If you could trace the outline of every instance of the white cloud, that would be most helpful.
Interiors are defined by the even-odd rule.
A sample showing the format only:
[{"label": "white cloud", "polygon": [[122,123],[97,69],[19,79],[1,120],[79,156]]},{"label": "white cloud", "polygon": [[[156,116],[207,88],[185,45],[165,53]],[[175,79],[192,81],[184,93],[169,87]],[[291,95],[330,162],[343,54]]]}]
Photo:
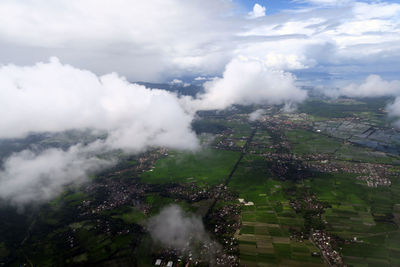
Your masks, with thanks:
[{"label": "white cloud", "polygon": [[153,240],[166,248],[179,250],[181,253],[188,254],[202,261],[208,262],[212,266],[216,266],[216,256],[222,254],[221,246],[216,242],[211,239],[209,233],[206,231],[201,217],[185,212],[179,205],[170,205],[163,208],[160,213],[150,218],[147,224],[147,228]]},{"label": "white cloud", "polygon": [[334,5],[329,8],[318,6],[313,8],[290,11],[258,21],[254,20],[238,35],[245,39],[235,51],[235,53],[251,57],[257,57],[261,59],[269,58],[270,66],[287,70],[300,70],[306,68],[314,72],[329,73],[337,73],[337,76],[350,80],[351,78],[348,73],[373,73],[396,72],[399,67],[400,51],[400,4],[390,4],[382,2],[368,3],[362,3],[351,1],[344,6],[340,5]]},{"label": "white cloud", "polygon": [[178,79],[174,79],[169,83],[172,84],[182,84],[183,82],[183,81]]},{"label": "white cloud", "polygon": [[369,3],[357,2],[355,3],[353,8],[356,19],[389,19],[394,17],[395,16],[399,15],[400,9],[400,5],[397,3],[388,3],[382,2]]},{"label": "white cloud", "polygon": [[56,58],[48,63],[39,63],[33,66],[25,67],[10,65],[0,67],[0,111],[4,114],[8,114],[0,122],[0,137],[4,138],[21,137],[31,132],[55,132],[73,129],[83,129],[87,128],[107,131],[109,135],[109,141],[116,148],[130,149],[139,151],[149,146],[156,145],[192,148],[196,146],[196,139],[190,128],[192,117],[184,112],[180,105],[176,95],[162,90],[150,90],[142,86],[131,84],[121,77],[114,73],[98,77],[89,71],[77,69],[71,66],[61,64]]},{"label": "white cloud", "polygon": [[286,54],[272,53],[268,53],[266,56],[265,65],[271,68],[290,70],[303,69],[309,68],[305,65],[305,61],[306,61],[304,57],[300,58],[299,57],[298,55],[294,54]]},{"label": "white cloud", "polygon": [[13,204],[30,204],[36,202],[42,202],[50,199],[61,193],[64,186],[74,183],[79,183],[85,180],[88,174],[92,173],[110,166],[114,163],[113,161],[101,159],[91,155],[90,149],[78,145],[69,148],[66,152],[60,149],[50,149],[37,153],[27,150],[14,154],[4,162],[3,170],[0,170],[0,199],[6,200]]},{"label": "white cloud", "polygon": [[200,217],[187,214],[177,205],[171,205],[163,208],[159,214],[149,219],[147,226],[153,239],[157,242],[159,242],[166,247],[173,247],[171,248],[182,250],[188,247],[191,242],[196,241],[203,241],[209,238],[205,230],[204,226]]},{"label": "white cloud", "polygon": [[261,109],[259,109],[249,114],[249,121],[253,121],[252,122],[259,120],[265,112],[265,110]]},{"label": "white cloud", "polygon": [[295,84],[295,77],[289,73],[278,70],[274,70],[267,67],[264,62],[257,60],[240,57],[231,61],[226,67],[222,77],[204,83],[205,93],[200,95],[189,105],[193,105],[198,109],[222,109],[230,106],[234,104],[240,104],[244,105],[253,104],[271,104],[294,103],[302,102],[307,96],[306,91],[299,89]]},{"label": "white cloud", "polygon": [[[3,52],[0,56],[0,62],[31,63],[56,55],[66,62],[88,69],[100,74],[116,71],[133,80],[169,80],[174,77],[195,76],[219,76],[224,69],[225,65],[238,55],[244,55],[250,58],[268,59],[270,67],[288,70],[308,68],[316,72],[333,72],[346,74],[350,70],[355,71],[364,70],[369,73],[375,73],[380,70],[392,72],[399,68],[400,55],[399,4],[382,1],[364,2],[341,0],[310,0],[306,2],[315,4],[311,7],[299,8],[293,11],[287,10],[278,15],[265,15],[265,7],[259,4],[255,4],[251,13],[255,16],[263,16],[263,19],[252,19],[234,12],[234,2],[226,0],[173,0],[169,1],[157,0],[140,1],[120,0],[113,1],[101,0],[60,0],[49,4],[46,0],[28,1],[0,0],[0,48]],[[385,70],[378,66],[385,65]]]},{"label": "white cloud", "polygon": [[265,15],[266,9],[266,7],[259,5],[261,4],[256,3],[253,8],[253,11],[249,13],[250,16],[254,18],[264,17],[266,14]]},{"label": "white cloud", "polygon": [[396,80],[392,81],[387,81],[383,80],[380,76],[376,75],[369,75],[364,82],[360,84],[352,83],[337,90],[328,92],[329,95],[334,96],[338,96],[361,97],[370,97],[391,96],[400,96],[400,81]]},{"label": "white cloud", "polygon": [[389,116],[396,118],[398,120],[395,122],[395,126],[398,128],[400,128],[400,97],[396,97],[395,101],[389,105],[387,107],[387,111],[388,109]]},{"label": "white cloud", "polygon": [[359,84],[353,83],[335,90],[324,90],[325,94],[331,97],[345,96],[352,97],[382,97],[387,96],[392,97],[396,97],[394,102],[388,105],[387,108],[389,116],[394,117],[398,119],[395,123],[396,127],[400,127],[400,80],[387,81],[383,79],[378,75],[369,75],[365,80],[365,81]]},{"label": "white cloud", "polygon": [[67,184],[84,180],[86,174],[108,166],[114,162],[98,159],[95,155],[118,149],[131,153],[144,151],[150,146],[160,146],[181,149],[197,149],[198,141],[191,129],[192,116],[183,110],[176,95],[162,90],[151,90],[136,84],[131,84],[116,74],[110,74],[99,77],[88,71],[61,64],[57,59],[53,59],[48,63],[39,63],[33,66],[23,67],[9,65],[0,67],[0,112],[7,115],[0,122],[0,138],[22,137],[31,132],[56,132],[74,129],[93,129],[108,133],[106,140],[91,143],[85,146],[79,145],[70,148],[66,151],[51,149],[35,153],[30,151],[26,151],[16,154],[5,160],[3,168],[0,172],[0,199],[5,199],[15,203],[28,203],[32,201],[44,201],[56,195]]},{"label": "white cloud", "polygon": [[[38,59],[30,54],[40,51],[47,58],[55,54],[67,62],[93,70],[99,73],[107,73],[111,71],[116,71],[136,80],[161,79],[165,74],[169,75],[176,70],[184,72],[188,65],[195,70],[207,72],[210,68],[205,66],[202,58],[212,54],[225,54],[224,42],[216,42],[224,32],[229,33],[235,24],[228,19],[221,19],[222,14],[229,12],[233,4],[229,1],[223,0],[195,0],[191,1],[181,0],[148,0],[144,1],[132,0],[117,0],[113,1],[103,0],[60,0],[50,3],[44,0],[26,1],[0,0],[0,43],[14,51],[13,58],[19,58],[20,62],[24,64],[34,62],[19,57],[17,53],[24,53],[29,54],[28,58]],[[4,62],[9,56],[3,55],[0,59]]]},{"label": "white cloud", "polygon": [[[217,78],[205,84],[205,93],[200,95],[195,99],[186,98],[180,99],[174,94],[163,90],[150,90],[142,86],[130,83],[115,73],[98,76],[89,71],[62,64],[54,57],[50,62],[23,67],[9,64],[0,68],[0,112],[7,115],[0,122],[0,138],[8,138],[23,137],[32,132],[57,132],[74,129],[92,129],[107,133],[107,139],[84,146],[79,145],[66,151],[51,149],[36,153],[27,151],[14,155],[6,161],[4,168],[0,173],[0,187],[9,188],[0,192],[0,197],[16,202],[28,202],[33,199],[42,200],[48,199],[61,190],[65,184],[82,180],[88,172],[98,169],[106,163],[96,159],[96,154],[119,149],[132,153],[144,151],[151,146],[160,146],[181,149],[197,149],[198,141],[191,129],[191,122],[197,109],[222,109],[234,104],[259,104],[263,103],[274,104],[302,102],[306,97],[306,92],[297,88],[295,84],[295,79],[291,74],[278,70],[271,70],[261,61],[243,58],[237,58],[228,64],[222,78]],[[181,105],[188,99],[187,106],[191,113],[186,112]],[[69,169],[79,169],[78,173]],[[46,164],[46,159],[51,166]]]},{"label": "white cloud", "polygon": [[354,2],[353,0],[294,0],[297,2],[301,2],[308,3],[316,5],[325,5],[329,6],[340,5],[346,4]]},{"label": "white cloud", "polygon": [[[307,69],[311,72],[334,74],[347,79],[356,74],[389,72],[397,73],[400,68],[400,4],[381,1],[369,3],[353,1],[310,0],[313,6],[266,16],[264,6],[254,5],[253,15],[263,19],[251,19],[245,14],[236,14],[233,10],[233,2],[228,0],[150,0],[146,1],[128,0],[61,0],[57,1],[33,0],[20,1],[2,0],[0,6],[0,62],[30,65],[54,55],[69,63],[89,71],[61,64],[57,60],[28,67],[0,65],[0,110],[4,115],[0,121],[0,137],[19,137],[33,131],[59,131],[78,128],[90,128],[108,132],[108,137],[104,145],[106,150],[120,148],[135,152],[157,145],[191,149],[198,143],[189,127],[194,113],[186,113],[201,108],[214,109],[227,107],[233,104],[284,104],[288,107],[305,99],[307,94],[296,86],[296,78],[286,71]],[[132,80],[160,80],[169,81],[175,77],[221,76],[205,83],[205,92],[196,99],[178,99],[174,94],[130,84],[127,80],[114,73],[103,75],[114,71],[120,73]],[[370,76],[362,85],[352,84],[335,93],[359,96],[397,95],[397,81],[388,82],[377,76]],[[29,157],[21,154],[14,157],[28,161],[40,158],[40,154]],[[11,162],[3,173],[14,173]],[[84,155],[81,162],[94,159]],[[393,106],[393,115],[397,109],[397,99]]]}]

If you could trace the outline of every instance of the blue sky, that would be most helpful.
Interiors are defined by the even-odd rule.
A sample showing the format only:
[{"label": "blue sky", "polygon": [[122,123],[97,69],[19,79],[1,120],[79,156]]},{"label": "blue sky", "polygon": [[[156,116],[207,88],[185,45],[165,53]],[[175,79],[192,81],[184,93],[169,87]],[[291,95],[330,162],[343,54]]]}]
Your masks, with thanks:
[{"label": "blue sky", "polygon": [[292,9],[297,8],[303,6],[305,6],[305,4],[295,3],[293,1],[289,0],[281,0],[277,1],[271,0],[258,0],[260,1],[252,0],[235,0],[235,2],[239,4],[243,9],[247,11],[247,12],[252,10],[254,5],[257,3],[261,5],[266,7],[266,14],[274,14],[286,9]]},{"label": "blue sky", "polygon": [[[254,5],[257,3],[265,7],[266,7],[266,14],[275,14],[280,12],[283,10],[292,9],[296,9],[304,7],[310,6],[310,4],[304,3],[308,1],[304,1],[282,0],[234,0],[235,3],[239,4],[244,12],[248,12],[252,10]],[[356,2],[363,2],[370,3],[375,2],[396,3],[400,3],[400,0],[373,1],[369,0],[361,0]]]}]

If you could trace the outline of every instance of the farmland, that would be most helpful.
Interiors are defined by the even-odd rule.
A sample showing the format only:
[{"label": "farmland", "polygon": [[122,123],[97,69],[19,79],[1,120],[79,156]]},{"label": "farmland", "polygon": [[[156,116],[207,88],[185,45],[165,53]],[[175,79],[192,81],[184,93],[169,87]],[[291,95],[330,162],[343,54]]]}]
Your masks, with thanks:
[{"label": "farmland", "polygon": [[[263,107],[264,115],[256,122],[248,122],[248,114],[261,107],[243,108],[239,107],[221,112],[200,112],[193,126],[201,142],[201,149],[194,151],[181,151],[164,148],[153,148],[148,152],[137,155],[122,155],[117,166],[100,173],[92,174],[88,182],[79,186],[66,188],[63,194],[38,209],[32,209],[24,214],[9,210],[2,210],[2,223],[0,243],[0,258],[10,266],[33,262],[39,266],[84,266],[88,263],[104,266],[153,266],[158,259],[165,265],[170,261],[176,266],[196,266],[208,266],[211,256],[197,251],[198,247],[180,251],[156,242],[147,228],[149,220],[171,205],[180,207],[187,217],[193,216],[201,221],[207,234],[204,246],[215,247],[212,261],[221,266],[320,266],[328,265],[367,266],[395,266],[400,264],[400,157],[391,151],[396,147],[381,149],[379,138],[390,136],[391,140],[398,140],[397,132],[389,129],[367,120],[381,116],[375,103],[358,100],[349,104],[324,102],[312,107],[300,107],[300,112],[287,114],[276,107]],[[337,110],[329,115],[317,110],[321,106]],[[372,137],[377,142],[375,148],[369,146]],[[337,111],[345,105],[343,112]],[[12,229],[8,233],[2,229]]]}]

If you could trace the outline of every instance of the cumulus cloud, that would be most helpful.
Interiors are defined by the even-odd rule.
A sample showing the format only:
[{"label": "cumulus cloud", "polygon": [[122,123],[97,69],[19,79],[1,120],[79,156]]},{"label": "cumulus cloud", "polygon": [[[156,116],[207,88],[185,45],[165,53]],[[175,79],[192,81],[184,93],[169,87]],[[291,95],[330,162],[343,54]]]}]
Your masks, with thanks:
[{"label": "cumulus cloud", "polygon": [[263,109],[259,109],[249,114],[249,120],[253,122],[259,120],[261,118],[265,111]]},{"label": "cumulus cloud", "polygon": [[172,84],[183,84],[183,81],[178,79],[174,79],[169,83]]},{"label": "cumulus cloud", "polygon": [[379,75],[369,75],[364,82],[360,84],[352,83],[337,90],[331,91],[327,91],[327,94],[331,96],[338,96],[359,97],[370,97],[393,96],[400,96],[400,81],[396,80],[392,81],[386,81],[382,79]]},{"label": "cumulus cloud", "polygon": [[17,205],[41,202],[51,199],[59,194],[66,185],[75,184],[84,181],[88,174],[92,173],[111,166],[116,162],[112,159],[101,159],[92,154],[91,149],[86,148],[81,145],[71,146],[66,152],[60,149],[48,149],[39,153],[27,150],[14,154],[5,161],[2,170],[0,170],[0,199],[6,200],[13,204]]},{"label": "cumulus cloud", "polygon": [[44,200],[54,196],[53,192],[59,192],[65,184],[81,180],[87,173],[109,165],[95,156],[118,148],[130,153],[141,152],[151,146],[160,146],[181,149],[196,149],[199,143],[191,128],[192,115],[186,113],[180,105],[178,97],[174,94],[161,90],[151,90],[139,85],[130,83],[115,73],[98,77],[89,71],[78,69],[61,63],[54,57],[50,62],[24,67],[9,65],[0,67],[0,109],[3,114],[7,114],[0,123],[0,138],[14,138],[23,137],[32,132],[57,132],[75,129],[89,129],[107,133],[107,138],[102,141],[96,141],[86,146],[79,145],[66,151],[51,149],[35,153],[26,151],[14,155],[5,161],[3,168],[0,172],[0,197],[18,202],[29,202],[29,200]]},{"label": "cumulus cloud", "polygon": [[[201,218],[192,214],[184,212],[181,207],[173,204],[162,209],[160,213],[149,219],[147,224],[147,228],[153,240],[166,248],[171,248],[179,250],[182,252],[191,253],[198,257],[200,257],[209,262],[214,263],[217,250],[221,248],[217,243],[212,241],[205,229]],[[200,242],[202,246],[197,246]]]},{"label": "cumulus cloud", "polygon": [[398,128],[400,128],[400,97],[396,97],[395,101],[387,106],[387,108],[389,116],[396,118],[398,120],[395,122],[395,126]]},{"label": "cumulus cloud", "polygon": [[252,12],[249,13],[250,17],[256,18],[263,17],[267,14],[265,14],[266,10],[266,7],[259,5],[261,4],[256,3],[253,8]]},{"label": "cumulus cloud", "polygon": [[[384,76],[389,72],[395,72],[400,58],[399,4],[382,2],[364,3],[350,0],[346,5],[336,5],[337,1],[330,1],[333,5],[328,8],[322,5],[317,5],[312,8],[300,8],[294,11],[287,11],[277,16],[268,16],[262,20],[253,20],[239,35],[245,40],[235,49],[235,53],[251,57],[255,56],[264,60],[266,56],[270,67],[280,68],[285,70],[301,70],[305,69],[309,72],[328,73],[331,77],[349,80],[354,79],[354,74],[377,73]],[[315,84],[315,80],[310,82]]]},{"label": "cumulus cloud", "polygon": [[186,214],[178,205],[172,205],[165,208],[157,215],[149,219],[147,226],[152,238],[157,242],[159,242],[164,246],[182,250],[186,248],[192,240],[204,240],[208,235],[205,231],[201,218]]},{"label": "cumulus cloud", "polygon": [[[33,132],[58,132],[76,129],[88,129],[106,133],[106,139],[85,146],[81,145],[67,151],[57,150],[48,150],[31,153],[26,151],[14,155],[6,161],[0,174],[0,187],[9,188],[0,192],[0,197],[17,202],[28,202],[33,199],[44,200],[55,196],[49,192],[59,192],[65,184],[81,180],[89,172],[109,165],[96,159],[96,154],[118,149],[131,153],[141,152],[152,146],[158,146],[182,149],[197,149],[198,141],[191,129],[191,124],[195,111],[202,109],[223,109],[234,104],[276,104],[300,102],[306,98],[306,92],[297,88],[295,84],[295,79],[291,74],[276,70],[271,70],[261,61],[237,58],[228,64],[222,77],[205,83],[205,93],[200,95],[196,99],[190,98],[179,99],[175,94],[162,90],[151,90],[139,85],[130,83],[124,78],[114,73],[98,76],[89,71],[75,68],[61,63],[58,59],[52,58],[49,62],[23,67],[8,64],[0,68],[0,111],[7,115],[0,122],[0,138],[14,138],[23,137]],[[49,163],[56,162],[50,166],[43,163],[49,158]],[[80,169],[79,174],[69,169]],[[186,103],[186,110],[181,104]],[[28,166],[20,169],[20,165]]]},{"label": "cumulus cloud", "polygon": [[[308,0],[315,6],[284,11],[280,14],[266,16],[264,6],[255,5],[252,14],[263,19],[249,19],[248,14],[238,14],[233,11],[234,2],[223,0],[154,0],[142,1],[120,0],[113,1],[101,0],[62,0],[50,3],[44,0],[30,1],[2,0],[0,4],[0,62],[7,65],[0,66],[0,109],[4,115],[0,121],[0,138],[22,137],[32,132],[54,132],[72,129],[93,129],[108,133],[103,150],[122,149],[132,152],[142,151],[151,146],[166,146],[177,148],[193,149],[198,143],[189,127],[195,110],[224,108],[234,104],[284,104],[288,108],[306,99],[307,93],[297,87],[296,77],[288,72],[296,70],[296,74],[306,70],[349,79],[349,73],[377,73],[383,77],[371,76],[363,84],[344,87],[335,93],[359,96],[395,94],[397,82],[384,82],[383,73],[398,72],[400,59],[400,36],[399,23],[400,7],[399,3],[322,0]],[[124,78],[114,73],[104,74],[117,71],[132,80],[160,80],[169,81],[175,77],[211,77],[220,76],[205,83],[205,93],[194,99],[187,97],[180,99],[173,94],[159,90],[149,90],[142,86],[131,84]],[[56,60],[27,67],[19,67],[10,63],[27,65],[46,59],[55,54],[65,62],[91,71],[71,67]],[[2,173],[13,173],[12,163]],[[40,152],[23,159],[34,160]]]},{"label": "cumulus cloud", "polygon": [[[395,97],[395,101],[387,106],[387,110],[390,117],[400,118],[400,80],[387,81],[383,79],[378,75],[369,75],[364,82],[358,84],[356,83],[352,83],[346,86],[333,90],[324,90],[325,94],[331,97],[345,96],[350,97],[382,97],[386,96],[391,97]],[[400,127],[400,122],[399,120],[395,123],[397,127]]]},{"label": "cumulus cloud", "polygon": [[271,104],[294,103],[302,102],[307,96],[307,92],[298,88],[295,83],[295,77],[289,73],[279,70],[274,70],[267,67],[264,62],[257,60],[250,59],[241,57],[234,59],[227,65],[221,78],[217,78],[204,84],[205,93],[200,95],[194,100],[193,105],[198,109],[223,109],[235,104],[247,105],[250,104]]},{"label": "cumulus cloud", "polygon": [[297,56],[299,55],[293,54],[287,54],[271,53],[273,52],[266,54],[266,58],[265,63],[268,67],[273,68],[287,70],[305,69],[309,67],[305,65],[306,64],[304,56],[302,57]]},{"label": "cumulus cloud", "polygon": [[0,138],[7,138],[22,137],[31,132],[55,132],[73,129],[83,129],[87,128],[106,131],[109,133],[108,141],[111,146],[115,148],[131,149],[137,151],[152,145],[171,145],[175,147],[192,148],[196,146],[196,139],[190,128],[192,117],[181,108],[176,95],[162,90],[150,90],[142,86],[130,83],[124,78],[114,73],[98,77],[89,71],[79,69],[61,63],[54,57],[50,62],[37,64],[33,66],[23,67],[9,65],[0,67],[0,110],[7,115],[0,122]]}]

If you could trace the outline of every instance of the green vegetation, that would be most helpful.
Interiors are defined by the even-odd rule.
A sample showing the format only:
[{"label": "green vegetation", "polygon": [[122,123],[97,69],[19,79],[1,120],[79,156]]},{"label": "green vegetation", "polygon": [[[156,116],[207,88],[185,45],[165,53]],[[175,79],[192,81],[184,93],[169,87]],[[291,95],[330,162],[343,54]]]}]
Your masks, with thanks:
[{"label": "green vegetation", "polygon": [[294,212],[289,205],[289,201],[284,190],[293,184],[288,181],[283,182],[273,179],[263,158],[259,156],[247,155],[246,154],[230,182],[229,187],[233,190],[238,192],[240,197],[249,202],[253,202],[255,206],[247,206],[243,208],[242,215],[242,227],[238,236],[241,262],[249,266],[255,266],[265,264],[278,264],[294,266],[322,266],[322,260],[318,257],[312,257],[310,253],[319,250],[309,241],[305,241],[301,243],[290,239],[289,229],[301,229],[304,223],[303,218]]},{"label": "green vegetation", "polygon": [[[152,241],[144,226],[148,218],[159,213],[162,208],[170,204],[177,204],[185,210],[201,216],[212,238],[219,240],[220,235],[230,240],[234,235],[239,244],[232,245],[233,251],[239,250],[241,266],[324,266],[323,258],[312,253],[321,251],[308,237],[311,230],[321,229],[338,239],[341,255],[348,266],[400,266],[400,179],[388,171],[399,170],[400,157],[344,142],[351,134],[347,133],[344,139],[333,138],[309,130],[319,121],[329,121],[329,127],[336,127],[348,118],[352,121],[359,121],[367,129],[371,125],[387,125],[380,108],[385,106],[386,98],[374,100],[360,99],[355,100],[341,99],[333,101],[312,100],[300,106],[300,111],[308,114],[283,114],[274,109],[269,109],[267,121],[248,123],[248,113],[253,111],[254,107],[233,109],[221,112],[207,111],[191,125],[197,133],[204,133],[200,138],[204,147],[212,146],[196,152],[171,151],[166,155],[156,149],[141,155],[123,155],[118,151],[121,162],[114,168],[91,176],[91,183],[81,187],[68,187],[63,194],[40,208],[28,210],[23,214],[11,209],[0,207],[0,265],[18,266],[27,259],[36,266],[154,266],[154,256],[163,255],[165,249]],[[368,187],[366,181],[357,180],[361,174],[339,173],[350,170],[351,166],[365,166],[372,172],[378,164],[382,164],[374,176],[386,176],[386,169],[391,183],[376,187]],[[258,128],[245,154],[240,154],[252,130]],[[216,212],[222,210],[230,221]],[[218,186],[227,181],[227,188]],[[239,199],[243,199],[243,206],[238,206]],[[235,170],[230,180],[225,179]],[[355,164],[359,162],[374,164]],[[240,163],[235,165],[240,157]],[[229,243],[221,242],[223,246]]]},{"label": "green vegetation", "polygon": [[300,154],[326,153],[332,153],[336,150],[340,148],[343,143],[332,138],[319,134],[308,131],[302,130],[289,130],[291,131],[286,131],[286,135],[291,143],[293,153]]},{"label": "green vegetation", "polygon": [[130,207],[123,207],[121,208],[112,210],[111,212],[103,212],[104,215],[107,215],[117,219],[122,219],[125,223],[129,224],[136,223],[142,223],[147,217],[144,213],[134,208]]},{"label": "green vegetation", "polygon": [[203,119],[201,120],[197,120],[192,123],[192,127],[194,131],[198,134],[203,133],[212,133],[214,134],[219,133],[227,129],[228,127],[224,124],[222,120],[208,119]]},{"label": "green vegetation", "polygon": [[238,152],[216,150],[210,149],[204,149],[196,153],[186,152],[173,152],[167,157],[159,160],[155,165],[155,169],[142,174],[142,181],[149,183],[190,182],[195,182],[198,184],[206,184],[214,185],[223,182],[227,177],[237,160],[239,156]]},{"label": "green vegetation", "polygon": [[369,262],[373,265],[379,263],[385,266],[392,266],[400,262],[400,254],[396,252],[400,250],[400,236],[397,225],[394,223],[392,215],[394,204],[399,203],[400,197],[396,194],[400,191],[400,186],[398,182],[394,184],[389,188],[368,188],[358,183],[356,179],[351,179],[352,175],[346,174],[331,174],[320,176],[305,182],[320,199],[331,204],[331,208],[326,209],[324,217],[328,224],[328,230],[339,235],[340,237],[351,240],[357,237],[357,242],[349,244],[344,246],[343,251],[346,260],[350,265],[360,262]]},{"label": "green vegetation", "polygon": [[391,98],[383,97],[382,98],[364,99],[360,99],[356,102],[352,101],[348,102],[331,101],[331,102],[319,100],[310,100],[305,102],[299,106],[299,112],[305,113],[319,117],[330,118],[340,118],[351,117],[356,115],[362,112],[368,112],[381,113],[380,108],[384,108],[389,102]]},{"label": "green vegetation", "polygon": [[374,163],[389,164],[393,164],[400,165],[400,158],[396,156],[386,154],[385,152],[374,151],[371,149],[359,146],[348,144],[343,144],[335,153],[336,157],[341,160],[352,161],[367,162]]}]

